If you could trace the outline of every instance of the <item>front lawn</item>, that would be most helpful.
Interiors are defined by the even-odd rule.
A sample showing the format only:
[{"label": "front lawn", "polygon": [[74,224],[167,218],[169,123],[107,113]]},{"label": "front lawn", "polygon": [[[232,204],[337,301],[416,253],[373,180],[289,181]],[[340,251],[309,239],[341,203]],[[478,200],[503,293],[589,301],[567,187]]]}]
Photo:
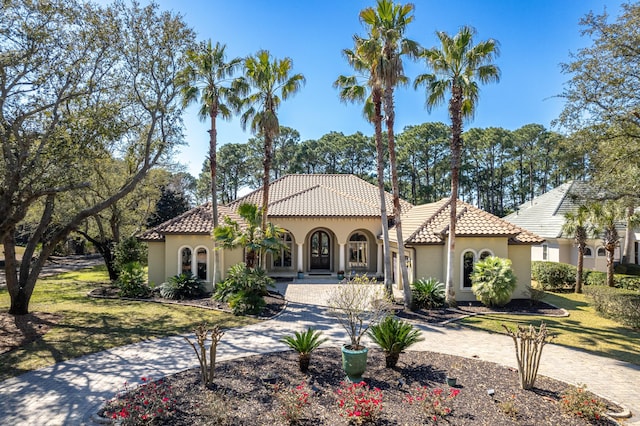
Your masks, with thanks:
[{"label": "front lawn", "polygon": [[[176,305],[165,305],[154,303],[88,298],[87,293],[96,287],[109,284],[105,266],[85,271],[70,272],[38,281],[30,305],[30,312],[45,312],[59,315],[60,319],[43,337],[22,347],[0,355],[0,381],[16,376],[27,371],[49,366],[62,361],[115,347],[153,338],[158,338],[188,332],[203,322],[220,324],[224,328],[241,326],[253,323],[257,320],[215,311]],[[0,288],[0,312],[7,312],[10,304],[8,291]]]},{"label": "front lawn", "polygon": [[556,336],[553,343],[584,350],[596,354],[640,365],[640,333],[611,320],[600,317],[589,304],[588,297],[583,294],[567,293],[548,293],[544,301],[567,310],[571,314],[567,317],[549,317],[493,314],[480,316],[470,317],[460,321],[463,325],[475,328],[494,332],[505,333],[502,323],[513,329],[517,324],[525,326],[532,324],[537,327],[541,321],[545,322],[551,334]]}]

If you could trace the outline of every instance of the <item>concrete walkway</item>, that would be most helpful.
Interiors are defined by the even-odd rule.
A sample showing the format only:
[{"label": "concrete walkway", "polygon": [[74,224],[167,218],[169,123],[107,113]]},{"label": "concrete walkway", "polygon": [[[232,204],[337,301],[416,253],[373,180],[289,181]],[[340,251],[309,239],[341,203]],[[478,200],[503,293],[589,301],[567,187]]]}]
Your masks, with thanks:
[{"label": "concrete walkway", "polygon": [[[95,413],[101,403],[121,388],[123,382],[138,383],[141,376],[157,378],[197,366],[193,351],[182,336],[147,341],[113,349],[57,364],[51,367],[31,372],[0,383],[0,425],[76,425],[91,424],[90,416]],[[288,349],[278,340],[285,335],[312,326],[323,331],[330,340],[326,345],[340,345],[346,341],[346,335],[327,314],[326,299],[331,284],[277,284],[289,302],[286,310],[274,319],[250,326],[227,331],[218,349],[219,359],[226,360],[238,357]],[[555,345],[546,345],[539,373],[573,384],[584,383],[592,391],[606,398],[625,405],[635,413],[640,413],[640,367]],[[426,339],[413,350],[426,350],[475,358],[515,367],[513,343],[510,337],[450,326],[446,327],[420,325]],[[625,424],[640,425],[635,416]]]}]

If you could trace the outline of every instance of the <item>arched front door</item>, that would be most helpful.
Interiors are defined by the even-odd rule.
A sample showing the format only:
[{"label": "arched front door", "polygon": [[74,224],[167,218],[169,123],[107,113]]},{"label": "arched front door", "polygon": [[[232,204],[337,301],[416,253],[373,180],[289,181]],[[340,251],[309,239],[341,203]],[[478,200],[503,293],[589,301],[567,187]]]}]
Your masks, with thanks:
[{"label": "arched front door", "polygon": [[319,269],[330,270],[330,243],[329,234],[324,231],[315,231],[310,238],[310,269]]}]

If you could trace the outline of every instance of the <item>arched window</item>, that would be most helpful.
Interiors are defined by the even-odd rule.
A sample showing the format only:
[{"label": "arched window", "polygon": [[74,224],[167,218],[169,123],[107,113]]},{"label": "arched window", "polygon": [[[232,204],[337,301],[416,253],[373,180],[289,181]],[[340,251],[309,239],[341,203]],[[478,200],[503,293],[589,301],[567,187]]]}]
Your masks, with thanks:
[{"label": "arched window", "polygon": [[597,256],[600,257],[605,257],[606,255],[606,251],[604,247],[598,247],[597,252]]},{"label": "arched window", "polygon": [[206,281],[207,279],[207,269],[208,261],[207,248],[201,247],[196,250],[197,273],[197,277],[201,280]]},{"label": "arched window", "polygon": [[283,246],[280,251],[273,254],[273,267],[286,268],[290,268],[292,265],[293,239],[290,233],[283,233],[281,239]]},{"label": "arched window", "polygon": [[484,250],[482,251],[481,251],[479,256],[479,260],[483,260],[488,257],[493,256],[492,252],[488,250]]},{"label": "arched window", "polygon": [[463,253],[462,262],[462,273],[463,271],[462,288],[465,289],[470,289],[472,285],[471,276],[476,259],[474,251],[467,251]]},{"label": "arched window", "polygon": [[180,256],[181,262],[180,273],[192,274],[192,251],[190,247],[185,247],[181,249]]},{"label": "arched window", "polygon": [[349,238],[348,249],[348,259],[349,269],[366,269],[368,266],[368,242],[366,236],[360,233],[355,233]]},{"label": "arched window", "polygon": [[585,247],[584,249],[583,256],[586,257],[593,257],[593,252],[591,248],[589,247]]}]

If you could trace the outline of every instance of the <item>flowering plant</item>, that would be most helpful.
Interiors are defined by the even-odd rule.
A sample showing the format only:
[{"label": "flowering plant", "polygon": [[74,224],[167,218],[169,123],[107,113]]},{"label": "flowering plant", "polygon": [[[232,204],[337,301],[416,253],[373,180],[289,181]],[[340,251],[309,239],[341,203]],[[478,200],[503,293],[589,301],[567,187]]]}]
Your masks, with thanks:
[{"label": "flowering plant", "polygon": [[170,417],[175,411],[174,407],[175,401],[171,386],[162,380],[154,381],[147,377],[141,377],[142,384],[135,389],[131,389],[126,381],[124,384],[124,389],[115,397],[107,402],[103,414],[104,416],[118,421],[123,425],[137,425],[143,423],[150,423],[155,419],[165,419]]},{"label": "flowering plant", "polygon": [[339,407],[341,416],[354,423],[358,424],[362,424],[366,422],[375,422],[380,415],[383,409],[382,401],[383,397],[382,391],[378,388],[371,388],[363,381],[356,383],[351,383],[341,382],[341,388],[337,390],[337,400]]},{"label": "flowering plant", "polygon": [[293,388],[285,387],[283,385],[279,384],[274,385],[274,391],[276,400],[278,401],[282,408],[281,414],[289,424],[294,424],[305,417],[305,409],[310,408],[310,403],[309,398],[311,394],[311,391],[306,383],[302,382],[301,384]]},{"label": "flowering plant", "polygon": [[561,406],[564,411],[570,414],[584,418],[588,420],[599,420],[606,411],[606,405],[600,401],[599,402],[591,392],[586,391],[586,385],[578,385],[578,387],[571,387],[564,391],[561,396]]},{"label": "flowering plant", "polygon": [[452,399],[459,395],[460,391],[453,388],[449,389],[449,392],[445,392],[442,388],[437,388],[430,390],[425,386],[415,386],[408,392],[407,401],[411,404],[416,404],[419,409],[426,418],[431,420],[433,423],[437,423],[439,419],[443,418],[451,413],[451,408],[447,405],[447,401]]}]

